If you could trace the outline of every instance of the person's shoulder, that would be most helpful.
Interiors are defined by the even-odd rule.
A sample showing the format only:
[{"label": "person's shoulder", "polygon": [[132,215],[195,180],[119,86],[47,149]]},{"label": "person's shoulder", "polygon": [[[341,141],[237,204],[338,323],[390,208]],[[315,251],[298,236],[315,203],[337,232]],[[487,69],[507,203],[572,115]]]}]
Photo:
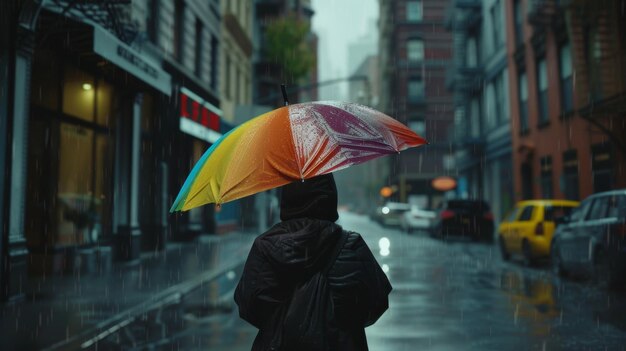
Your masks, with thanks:
[{"label": "person's shoulder", "polygon": [[364,242],[361,236],[358,232],[351,231],[343,229],[344,235],[347,235],[345,245],[344,243],[344,248],[355,249],[364,244]]}]

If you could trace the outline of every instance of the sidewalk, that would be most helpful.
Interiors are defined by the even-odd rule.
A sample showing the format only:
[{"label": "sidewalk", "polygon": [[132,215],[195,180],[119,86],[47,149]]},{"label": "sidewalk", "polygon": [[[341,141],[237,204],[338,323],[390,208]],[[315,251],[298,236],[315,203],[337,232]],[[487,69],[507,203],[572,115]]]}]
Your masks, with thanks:
[{"label": "sidewalk", "polygon": [[144,253],[140,262],[133,264],[115,263],[111,272],[84,276],[77,275],[65,277],[30,278],[25,287],[27,300],[0,306],[0,337],[3,349],[29,350],[46,348],[67,349],[71,345],[111,332],[147,312],[164,304],[173,303],[202,284],[242,265],[256,235],[235,233],[215,237],[201,237],[194,242],[186,243],[170,243],[163,252]]}]

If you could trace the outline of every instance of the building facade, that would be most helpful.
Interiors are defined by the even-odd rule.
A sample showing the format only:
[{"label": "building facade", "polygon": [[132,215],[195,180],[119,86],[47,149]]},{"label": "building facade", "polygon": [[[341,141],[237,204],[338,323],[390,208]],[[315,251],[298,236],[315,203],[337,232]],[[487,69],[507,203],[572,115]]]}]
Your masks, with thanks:
[{"label": "building facade", "polygon": [[595,2],[578,0],[566,1],[540,1],[517,0],[506,3],[507,37],[513,156],[513,171],[516,199],[553,198],[582,199],[593,193],[626,186],[625,160],[626,64],[623,58],[626,54],[626,22],[622,1]]},{"label": "building facade", "polygon": [[[275,108],[283,106],[283,100],[280,88],[280,84],[286,84],[291,102],[301,102],[317,100],[317,69],[316,64],[305,77],[296,82],[288,76],[283,68],[267,55],[266,33],[268,25],[278,19],[288,16],[294,16],[310,26],[312,17],[314,13],[310,0],[298,0],[294,1],[280,0],[255,0],[254,42],[256,46],[256,52],[253,58],[254,76],[254,104],[265,105]],[[317,56],[317,36],[309,28],[307,39],[307,48],[316,60]]]},{"label": "building facade", "polygon": [[[241,121],[255,116],[237,116],[239,107],[252,104],[252,83],[253,75],[252,58],[253,50],[252,37],[254,6],[253,1],[243,0],[221,0],[222,19],[220,48],[220,90],[221,106],[225,120],[234,125]],[[238,201],[240,207],[234,209],[231,204],[221,208],[216,217],[223,223],[220,230],[224,230],[242,223],[247,226],[254,224],[256,218],[254,209],[255,197],[249,197]],[[233,215],[232,210],[238,210],[242,218]],[[230,217],[230,222],[224,217]]]},{"label": "building facade", "polygon": [[20,287],[31,275],[68,274],[77,270],[87,273],[94,269],[106,269],[114,259],[127,261],[137,259],[141,250],[161,250],[168,240],[188,240],[198,234],[215,232],[221,223],[210,206],[180,214],[169,215],[169,208],[191,168],[209,146],[231,127],[223,118],[218,91],[218,63],[221,13],[218,1],[182,1],[137,0],[128,2],[29,1],[10,16],[21,20],[2,22],[8,29],[9,46],[3,46],[1,74],[6,75],[7,94],[0,95],[8,104],[3,106],[0,122],[4,125],[0,161],[2,171],[2,262],[9,263],[4,270],[2,290],[5,297],[20,293]]},{"label": "building facade", "polygon": [[454,63],[448,71],[447,87],[453,91],[455,96],[455,125],[453,137],[456,148],[455,166],[458,171],[458,185],[456,195],[462,198],[475,198],[487,200],[491,205],[495,218],[500,219],[513,205],[513,181],[512,177],[510,113],[505,16],[505,0],[476,0],[474,1],[455,1],[451,5],[447,24],[454,34]]},{"label": "building facade", "polygon": [[449,131],[453,123],[454,109],[452,94],[445,88],[446,68],[452,63],[452,34],[445,29],[444,22],[449,1],[424,0],[418,1],[392,0],[380,0],[379,25],[381,104],[382,111],[404,123],[420,135],[425,136],[431,145],[405,151],[393,158],[388,185],[398,189],[392,198],[404,202],[418,202],[423,206],[437,206],[444,194],[432,188],[431,181],[438,176],[451,174],[453,165],[450,161],[453,156],[449,138]]}]

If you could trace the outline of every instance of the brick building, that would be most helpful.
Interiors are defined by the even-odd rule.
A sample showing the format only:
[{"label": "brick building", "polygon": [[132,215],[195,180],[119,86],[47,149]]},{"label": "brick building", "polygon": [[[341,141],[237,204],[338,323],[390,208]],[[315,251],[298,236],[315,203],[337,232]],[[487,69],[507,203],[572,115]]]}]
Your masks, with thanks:
[{"label": "brick building", "polygon": [[598,2],[594,1],[514,0],[506,3],[507,44],[510,90],[513,157],[513,169],[516,199],[545,198],[583,199],[592,193],[626,186],[626,127],[624,122],[626,115],[626,18],[623,10],[624,2],[619,0]]},{"label": "brick building", "polygon": [[395,185],[399,191],[393,197],[400,201],[417,201],[426,206],[435,205],[443,195],[432,188],[429,183],[434,177],[450,173],[452,153],[449,137],[454,111],[452,94],[445,88],[446,69],[452,62],[452,34],[447,31],[444,25],[445,16],[449,1],[424,0],[420,1],[380,0],[379,28],[380,34],[379,42],[381,85],[380,104],[382,111],[406,124],[415,131],[429,140],[430,145],[405,151],[393,158],[389,185]]}]

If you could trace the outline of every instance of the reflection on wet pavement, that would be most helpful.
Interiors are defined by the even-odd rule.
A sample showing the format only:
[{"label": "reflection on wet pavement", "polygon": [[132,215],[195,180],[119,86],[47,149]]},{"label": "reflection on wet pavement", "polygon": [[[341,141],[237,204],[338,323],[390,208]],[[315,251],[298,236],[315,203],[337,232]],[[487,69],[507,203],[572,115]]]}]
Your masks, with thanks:
[{"label": "reflection on wet pavement", "polygon": [[[530,269],[515,263],[503,262],[495,245],[478,244],[465,241],[438,241],[423,235],[408,235],[374,224],[365,217],[342,213],[339,223],[347,229],[360,232],[371,248],[393,285],[389,309],[376,324],[366,329],[370,350],[577,350],[626,350],[626,296],[622,293],[607,293],[602,288],[576,282],[557,279],[544,267]],[[172,304],[144,315],[98,342],[98,348],[126,350],[143,349],[249,351],[257,330],[240,319],[232,297],[242,266],[223,274]]]},{"label": "reflection on wet pavement", "polygon": [[[393,229],[378,227],[365,217],[342,213],[341,224],[348,229],[360,232],[371,247],[382,267],[385,268],[394,288],[390,298],[390,308],[374,326],[366,329],[371,350],[594,350],[624,350],[626,337],[626,307],[624,294],[606,293],[603,289],[576,282],[562,281],[553,277],[546,267],[531,269],[518,264],[503,262],[495,245],[477,244],[463,240],[443,241],[435,240],[423,235],[410,236]],[[386,237],[392,250],[390,255],[380,255],[379,239]]]},{"label": "reflection on wet pavement", "polygon": [[232,298],[233,292],[244,265],[240,265],[237,269],[226,272],[213,281],[203,284],[196,290],[185,296],[177,303],[147,313],[106,338],[93,345],[87,349],[118,349],[122,350],[145,349],[169,349],[180,350],[209,349],[213,346],[219,346],[219,350],[249,350],[251,343],[251,339],[256,333],[255,329],[247,326],[238,319],[236,308]]}]

